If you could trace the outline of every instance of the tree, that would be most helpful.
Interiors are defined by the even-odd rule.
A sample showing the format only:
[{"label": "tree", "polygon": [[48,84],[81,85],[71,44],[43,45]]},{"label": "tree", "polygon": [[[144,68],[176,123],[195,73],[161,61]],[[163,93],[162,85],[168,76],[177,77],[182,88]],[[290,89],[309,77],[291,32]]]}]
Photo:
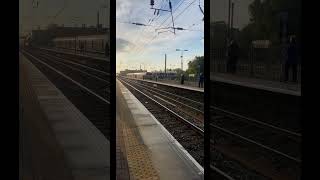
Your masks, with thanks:
[{"label": "tree", "polygon": [[181,68],[177,68],[172,70],[176,72],[178,77],[179,77],[183,74],[185,73]]},{"label": "tree", "polygon": [[254,0],[249,6],[250,21],[248,25],[242,29],[239,37],[241,45],[246,48],[249,46],[252,40],[265,39],[271,40],[272,42],[276,44],[280,42],[279,36],[280,30],[280,20],[279,13],[284,11],[288,13],[288,35],[296,35],[299,43],[301,34],[300,30],[301,20],[301,0],[263,0],[265,1],[258,0]]},{"label": "tree", "polygon": [[[186,71],[187,74],[199,74],[204,72],[204,56],[196,56],[193,60],[188,62],[188,69]],[[200,66],[200,70],[199,68]]]}]

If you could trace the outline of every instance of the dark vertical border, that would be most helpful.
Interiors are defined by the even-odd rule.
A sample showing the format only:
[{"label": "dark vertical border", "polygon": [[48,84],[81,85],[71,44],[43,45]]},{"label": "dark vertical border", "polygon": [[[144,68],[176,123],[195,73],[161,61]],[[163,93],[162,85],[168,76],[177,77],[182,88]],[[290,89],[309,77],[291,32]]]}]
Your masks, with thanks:
[{"label": "dark vertical border", "polygon": [[110,94],[111,126],[110,147],[110,179],[115,179],[116,177],[116,112],[116,83],[116,31],[116,23],[115,19],[116,13],[116,1],[114,0],[109,0],[110,4],[110,9],[109,7],[110,13],[109,17],[110,19],[109,23],[110,31],[110,88],[111,96]]},{"label": "dark vertical border", "polygon": [[204,162],[204,178],[206,179],[210,179],[210,90],[211,92],[210,85],[210,4],[211,0],[204,0],[204,61],[204,68],[205,81],[204,92],[204,149],[204,157],[205,155]]}]

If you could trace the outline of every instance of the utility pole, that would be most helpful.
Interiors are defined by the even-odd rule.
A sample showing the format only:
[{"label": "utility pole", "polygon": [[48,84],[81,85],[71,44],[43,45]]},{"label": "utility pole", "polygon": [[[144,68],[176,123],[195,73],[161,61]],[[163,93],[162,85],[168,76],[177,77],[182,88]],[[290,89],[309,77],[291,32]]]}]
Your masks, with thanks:
[{"label": "utility pole", "polygon": [[166,75],[166,63],[167,57],[165,53],[165,55],[165,77]]},{"label": "utility pole", "polygon": [[231,9],[231,0],[229,0],[228,3],[228,20],[227,35],[227,41],[229,44],[230,34],[230,15],[231,11],[230,13]]},{"label": "utility pole", "polygon": [[181,53],[181,69],[183,72],[183,50]]},{"label": "utility pole", "polygon": [[173,16],[172,9],[172,5],[170,0],[169,1],[169,6],[171,14],[173,27],[174,35],[175,33],[175,29]]},{"label": "utility pole", "polygon": [[234,2],[232,2],[231,11],[231,23],[230,32],[232,38],[233,36],[233,24],[234,10]]},{"label": "utility pole", "polygon": [[97,13],[97,31],[99,31],[99,10]]}]

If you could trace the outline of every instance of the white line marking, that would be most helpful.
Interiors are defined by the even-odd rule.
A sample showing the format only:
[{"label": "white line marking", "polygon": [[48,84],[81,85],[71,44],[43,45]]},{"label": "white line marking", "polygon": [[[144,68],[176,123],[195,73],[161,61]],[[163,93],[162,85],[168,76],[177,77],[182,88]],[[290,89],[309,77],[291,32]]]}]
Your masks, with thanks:
[{"label": "white line marking", "polygon": [[94,71],[95,71],[108,75],[110,75],[110,73],[107,73],[103,71],[93,68],[87,66],[77,63],[69,61],[66,60],[60,57],[56,56],[41,52],[41,53],[46,55],[56,57],[54,58],[60,59],[64,61],[67,61],[69,63],[84,67],[88,69],[90,69]]},{"label": "white line marking", "polygon": [[164,99],[156,95],[152,95],[155,97],[173,106],[175,107],[177,106]]},{"label": "white line marking", "polygon": [[75,70],[79,71],[90,76],[98,79],[105,82],[109,83],[109,82],[97,76],[93,75],[90,74],[86,72],[79,69],[73,67],[64,63],[54,60],[50,59],[50,60],[55,62],[56,63],[63,64],[63,65]]},{"label": "white line marking", "polygon": [[[103,57],[98,57],[90,56],[89,54],[85,55],[77,53],[78,54],[73,53],[69,52],[63,52],[63,50],[45,49],[47,48],[40,48],[38,49],[45,50],[58,53],[70,55],[74,55],[82,57],[86,57],[91,58],[95,60],[105,61],[107,62],[111,62]],[[71,51],[71,49],[67,48],[69,49],[66,50]],[[74,53],[74,49],[72,49],[72,50]]]}]

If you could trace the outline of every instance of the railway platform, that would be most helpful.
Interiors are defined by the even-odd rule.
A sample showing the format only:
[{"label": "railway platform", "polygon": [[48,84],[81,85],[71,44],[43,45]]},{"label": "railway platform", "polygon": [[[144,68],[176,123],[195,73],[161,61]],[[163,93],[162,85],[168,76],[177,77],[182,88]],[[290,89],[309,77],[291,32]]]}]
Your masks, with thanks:
[{"label": "railway platform", "polygon": [[69,55],[73,55],[86,58],[93,58],[99,60],[109,61],[107,57],[102,54],[92,53],[87,52],[83,53],[82,53],[79,51],[78,50],[76,54],[74,50],[70,50],[58,48],[40,48],[38,49],[54,52],[59,53],[63,53]]},{"label": "railway platform", "polygon": [[84,179],[99,180],[110,179],[110,146],[109,142],[104,136],[48,79],[21,53],[19,53],[20,82],[19,83],[20,104],[21,108],[20,113],[20,137],[19,144],[22,149],[20,153],[20,172],[22,172],[22,179],[26,179],[30,177],[37,179],[71,179],[80,180]]},{"label": "railway platform", "polygon": [[[134,79],[137,80],[147,82],[154,83],[152,84],[157,84],[167,86],[183,89],[194,91],[200,92],[204,92],[204,88],[201,88],[190,86],[178,84],[167,83],[163,82],[149,80],[141,79]],[[129,79],[131,78],[127,77],[125,78],[129,78]],[[132,77],[131,79],[133,79]]]},{"label": "railway platform", "polygon": [[[124,157],[118,160],[125,162],[121,164],[127,164],[127,170],[124,166],[124,174],[128,171],[128,176],[134,179],[203,179],[204,173],[203,169],[192,157],[157,120],[143,105],[118,79],[116,84],[117,128],[117,147]],[[121,174],[116,173],[120,176]]]},{"label": "railway platform", "polygon": [[297,84],[280,82],[268,80],[264,80],[255,78],[241,77],[229,74],[221,73],[211,73],[210,76],[210,80],[213,81],[223,82],[247,87],[252,88],[264,90],[278,93],[292,95],[297,96],[301,96],[301,84]]},{"label": "railway platform", "polygon": [[287,128],[296,132],[301,132],[301,85],[297,84],[268,81],[264,80],[240,77],[236,77],[232,75],[224,74],[211,74],[211,87],[211,92],[215,92],[210,96],[211,100],[211,106],[212,108],[216,107],[244,116],[266,122],[272,122],[273,125],[280,127]]}]

